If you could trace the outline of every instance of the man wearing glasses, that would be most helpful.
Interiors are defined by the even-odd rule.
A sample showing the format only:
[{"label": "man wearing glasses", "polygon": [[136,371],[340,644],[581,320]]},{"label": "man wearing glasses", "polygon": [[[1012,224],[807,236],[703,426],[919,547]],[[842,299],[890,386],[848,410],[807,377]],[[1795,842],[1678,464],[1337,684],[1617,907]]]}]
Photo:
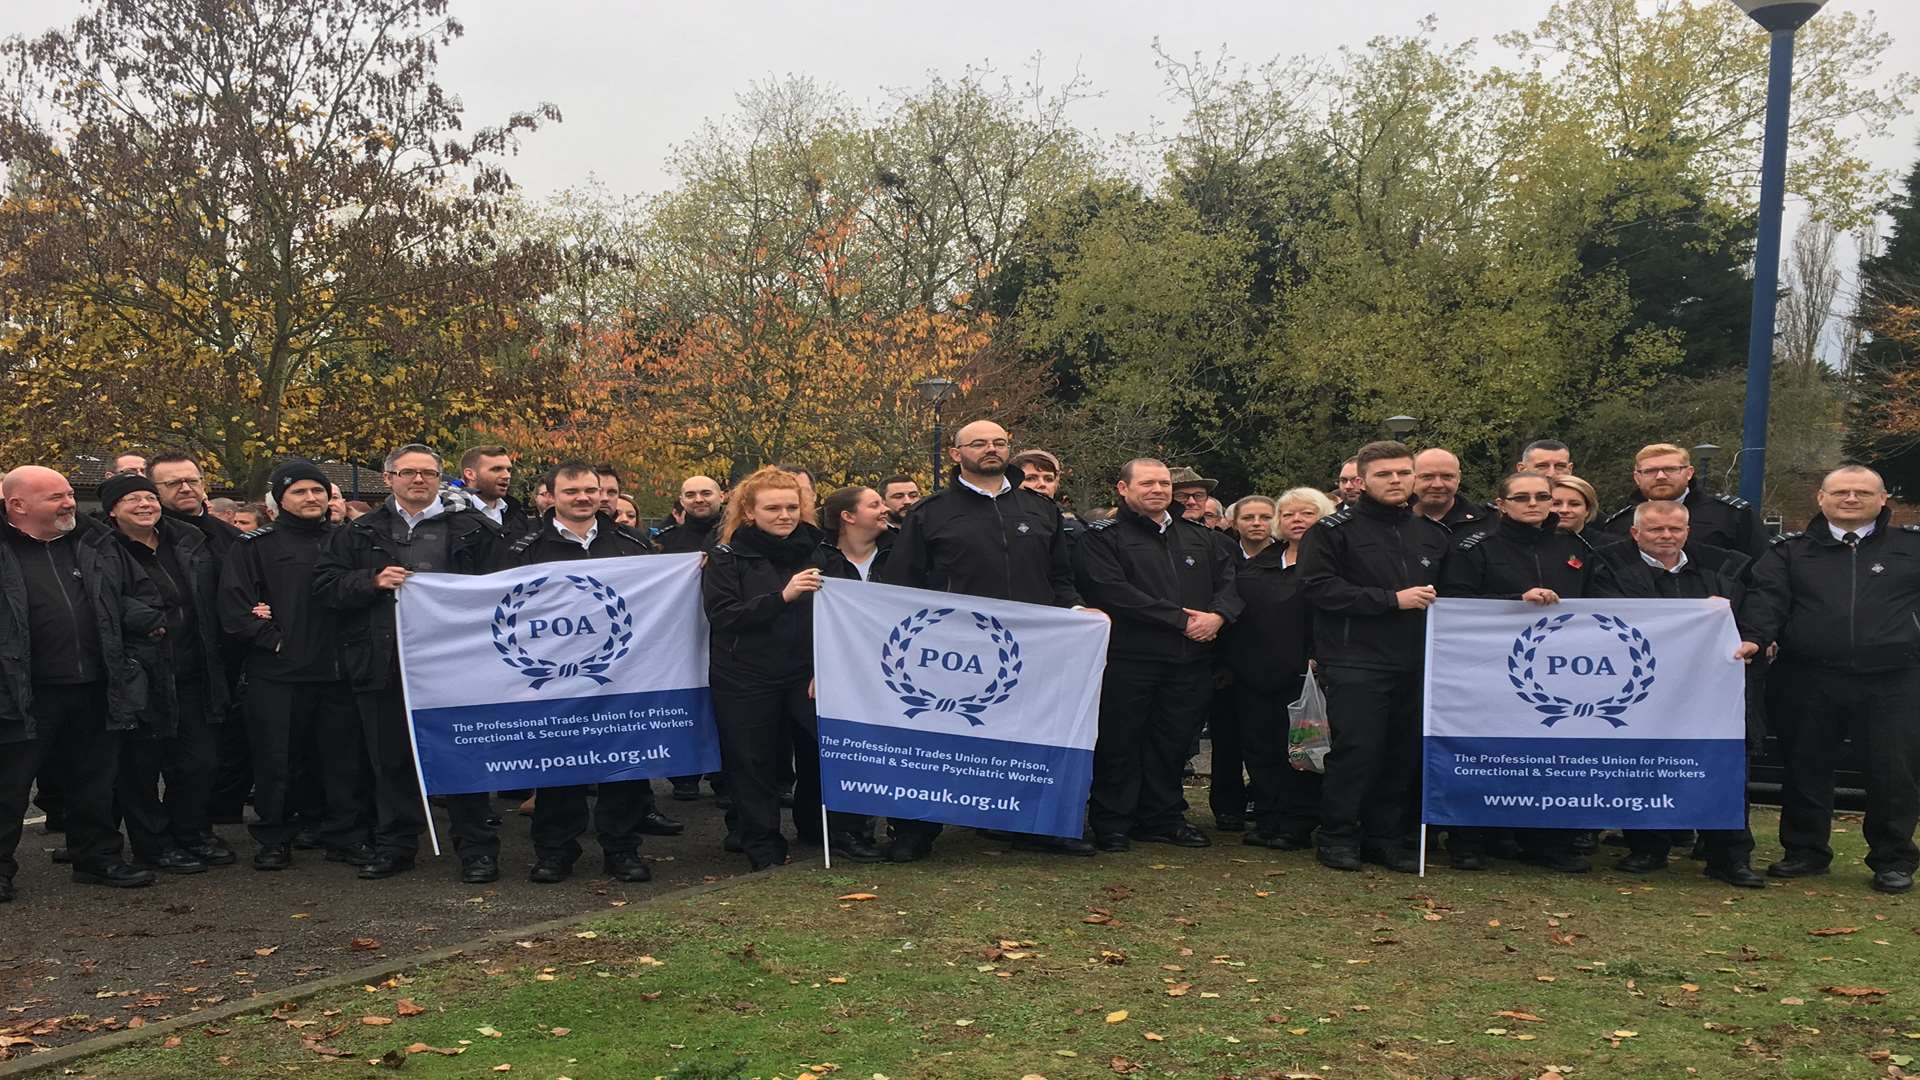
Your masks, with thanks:
[{"label": "man wearing glasses", "polygon": [[193,527],[205,536],[216,558],[224,559],[242,531],[208,512],[206,482],[196,459],[188,453],[175,451],[159,453],[147,465],[147,474],[157,490],[166,516]]},{"label": "man wearing glasses", "polygon": [[[949,485],[921,499],[904,519],[881,579],[888,584],[1062,607],[1081,606],[1061,512],[1051,499],[1017,485],[1006,476],[1012,446],[1004,427],[981,419],[957,429],[947,455],[955,466]],[[888,855],[893,862],[911,862],[927,857],[941,828],[939,823],[905,820],[891,823],[894,836]],[[1013,843],[1020,849],[1092,856],[1096,850],[1085,840],[1019,836]]]},{"label": "man wearing glasses", "polygon": [[[373,770],[376,818],[373,840],[375,858],[359,870],[362,879],[384,879],[413,868],[426,820],[415,771],[399,674],[395,611],[396,593],[415,572],[486,573],[492,565],[497,530],[486,516],[464,504],[449,507],[438,496],[443,463],[436,452],[422,444],[407,444],[387,455],[383,475],[393,494],[384,505],[329,534],[315,565],[314,592],[320,602],[341,612],[341,637],[347,674],[354,689]],[[483,885],[498,878],[498,836],[488,824],[490,809],[485,793],[445,796],[463,883]]]},{"label": "man wearing glasses", "polygon": [[1602,528],[1623,538],[1628,536],[1635,507],[1645,501],[1674,501],[1688,507],[1691,532],[1694,542],[1737,552],[1754,559],[1763,553],[1768,545],[1760,516],[1748,501],[1726,493],[1706,494],[1697,487],[1688,451],[1676,445],[1662,443],[1645,446],[1636,454],[1634,476],[1637,491],[1628,504],[1607,518]]},{"label": "man wearing glasses", "polygon": [[1207,505],[1212,492],[1217,486],[1218,480],[1201,476],[1197,471],[1188,467],[1179,467],[1171,471],[1174,509],[1186,520],[1212,527],[1211,523],[1206,520]]}]

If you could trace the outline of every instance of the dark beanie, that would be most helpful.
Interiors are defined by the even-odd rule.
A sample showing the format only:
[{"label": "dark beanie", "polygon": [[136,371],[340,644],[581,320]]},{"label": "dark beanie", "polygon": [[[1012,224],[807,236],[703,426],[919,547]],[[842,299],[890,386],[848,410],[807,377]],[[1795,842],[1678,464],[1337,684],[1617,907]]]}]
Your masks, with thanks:
[{"label": "dark beanie", "polygon": [[330,480],[320,468],[307,459],[295,458],[281,463],[272,473],[270,479],[270,492],[275,504],[280,504],[288,487],[298,482],[310,480],[319,483],[324,490],[330,490]]},{"label": "dark beanie", "polygon": [[135,492],[143,491],[154,494],[158,498],[157,488],[150,480],[140,474],[114,474],[99,485],[98,491],[103,512],[110,512],[118,501]]}]

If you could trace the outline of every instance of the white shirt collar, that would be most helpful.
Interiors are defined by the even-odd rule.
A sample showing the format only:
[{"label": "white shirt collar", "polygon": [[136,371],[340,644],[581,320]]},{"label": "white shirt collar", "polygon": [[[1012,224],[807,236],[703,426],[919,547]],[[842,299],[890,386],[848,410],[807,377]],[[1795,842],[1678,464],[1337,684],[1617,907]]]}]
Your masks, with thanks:
[{"label": "white shirt collar", "polygon": [[1149,519],[1157,525],[1161,534],[1163,534],[1170,528],[1173,518],[1170,511],[1163,511],[1157,519]]},{"label": "white shirt collar", "polygon": [[504,524],[504,512],[507,500],[503,497],[490,504],[486,502],[476,495],[469,492],[469,498],[477,510],[485,515],[497,524]]},{"label": "white shirt collar", "polygon": [[407,525],[410,531],[418,527],[420,523],[442,515],[446,512],[446,508],[437,495],[435,499],[418,514],[411,513],[399,504],[396,498],[390,502],[395,511]]},{"label": "white shirt collar", "polygon": [[553,524],[556,531],[562,538],[578,544],[584,549],[590,550],[591,543],[598,537],[598,518],[593,522],[584,538],[569,530],[557,515],[553,518]]},{"label": "white shirt collar", "polygon": [[1661,571],[1671,574],[1677,574],[1688,565],[1688,557],[1685,551],[1681,551],[1677,563],[1671,568],[1667,567],[1657,559],[1649,555],[1642,549],[1639,554],[1643,561],[1649,566]]},{"label": "white shirt collar", "polygon": [[999,490],[989,491],[966,480],[963,474],[956,474],[957,482],[964,487],[990,498],[996,498],[1012,490],[1013,486],[1006,476],[1002,475]]},{"label": "white shirt collar", "polygon": [[1872,534],[1876,528],[1876,522],[1869,522],[1855,529],[1848,530],[1828,522],[1828,526],[1836,540],[1844,540],[1844,536],[1849,532],[1854,533],[1857,539],[1863,540]]}]

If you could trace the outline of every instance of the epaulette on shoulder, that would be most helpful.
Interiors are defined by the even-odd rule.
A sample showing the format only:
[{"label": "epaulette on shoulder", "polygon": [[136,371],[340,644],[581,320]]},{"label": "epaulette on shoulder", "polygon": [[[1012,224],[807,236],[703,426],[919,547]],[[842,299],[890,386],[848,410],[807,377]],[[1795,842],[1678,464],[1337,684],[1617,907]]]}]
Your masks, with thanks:
[{"label": "epaulette on shoulder", "polygon": [[1083,523],[1088,530],[1099,531],[1111,527],[1117,519],[1112,517],[1107,517]]},{"label": "epaulette on shoulder", "polygon": [[655,546],[651,539],[634,528],[623,525],[615,525],[616,533],[636,543],[649,550],[653,550]]},{"label": "epaulette on shoulder", "polygon": [[251,531],[243,532],[236,538],[245,541],[252,540],[274,532],[274,526],[270,525],[266,525]]},{"label": "epaulette on shoulder", "polygon": [[541,535],[540,530],[531,531],[512,542],[509,547],[509,551],[514,554],[523,554],[535,544]]},{"label": "epaulette on shoulder", "polygon": [[1920,524],[1906,524],[1899,527],[1904,531],[1920,533]]},{"label": "epaulette on shoulder", "polygon": [[1737,509],[1748,509],[1751,505],[1748,501],[1729,493],[1714,493],[1713,498],[1719,501]]},{"label": "epaulette on shoulder", "polygon": [[1489,534],[1485,532],[1475,532],[1460,540],[1456,546],[1457,550],[1466,551],[1476,546]]},{"label": "epaulette on shoulder", "polygon": [[1343,507],[1330,514],[1321,517],[1316,523],[1331,528],[1337,527],[1352,519],[1352,513],[1351,509]]},{"label": "epaulette on shoulder", "polygon": [[1804,531],[1793,531],[1783,533],[1772,540],[1769,544],[1776,545],[1797,538],[1807,535]]},{"label": "epaulette on shoulder", "polygon": [[717,543],[711,546],[712,551],[731,555],[733,552],[730,544],[724,543]]}]

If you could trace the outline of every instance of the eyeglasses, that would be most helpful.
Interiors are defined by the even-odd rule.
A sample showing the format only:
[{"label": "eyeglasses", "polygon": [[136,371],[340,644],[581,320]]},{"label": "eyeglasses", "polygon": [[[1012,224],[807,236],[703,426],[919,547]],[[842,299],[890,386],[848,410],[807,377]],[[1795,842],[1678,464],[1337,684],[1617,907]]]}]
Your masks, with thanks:
[{"label": "eyeglasses", "polygon": [[193,476],[164,481],[159,481],[154,485],[158,488],[172,490],[187,486],[200,486],[203,482],[203,477]]},{"label": "eyeglasses", "polygon": [[1836,499],[1851,499],[1861,501],[1865,501],[1879,496],[1881,493],[1877,491],[1855,490],[1840,490],[1838,491],[1822,491],[1821,494]]},{"label": "eyeglasses", "polygon": [[1205,491],[1176,492],[1173,497],[1178,501],[1185,502],[1202,502],[1208,497]]},{"label": "eyeglasses", "polygon": [[1502,496],[1502,501],[1517,503],[1550,503],[1554,497],[1551,493],[1544,492],[1530,494],[1515,494]]},{"label": "eyeglasses", "polygon": [[386,475],[409,480],[430,480],[440,478],[441,472],[437,469],[403,469],[389,472]]},{"label": "eyeglasses", "polygon": [[1647,476],[1659,476],[1678,475],[1691,469],[1691,465],[1679,465],[1677,466],[1647,467],[1636,468],[1636,474]]},{"label": "eyeglasses", "polygon": [[988,448],[1003,450],[1009,449],[1011,445],[1010,441],[1006,439],[997,439],[991,440],[977,439],[963,444],[959,444],[961,448],[977,452]]}]

